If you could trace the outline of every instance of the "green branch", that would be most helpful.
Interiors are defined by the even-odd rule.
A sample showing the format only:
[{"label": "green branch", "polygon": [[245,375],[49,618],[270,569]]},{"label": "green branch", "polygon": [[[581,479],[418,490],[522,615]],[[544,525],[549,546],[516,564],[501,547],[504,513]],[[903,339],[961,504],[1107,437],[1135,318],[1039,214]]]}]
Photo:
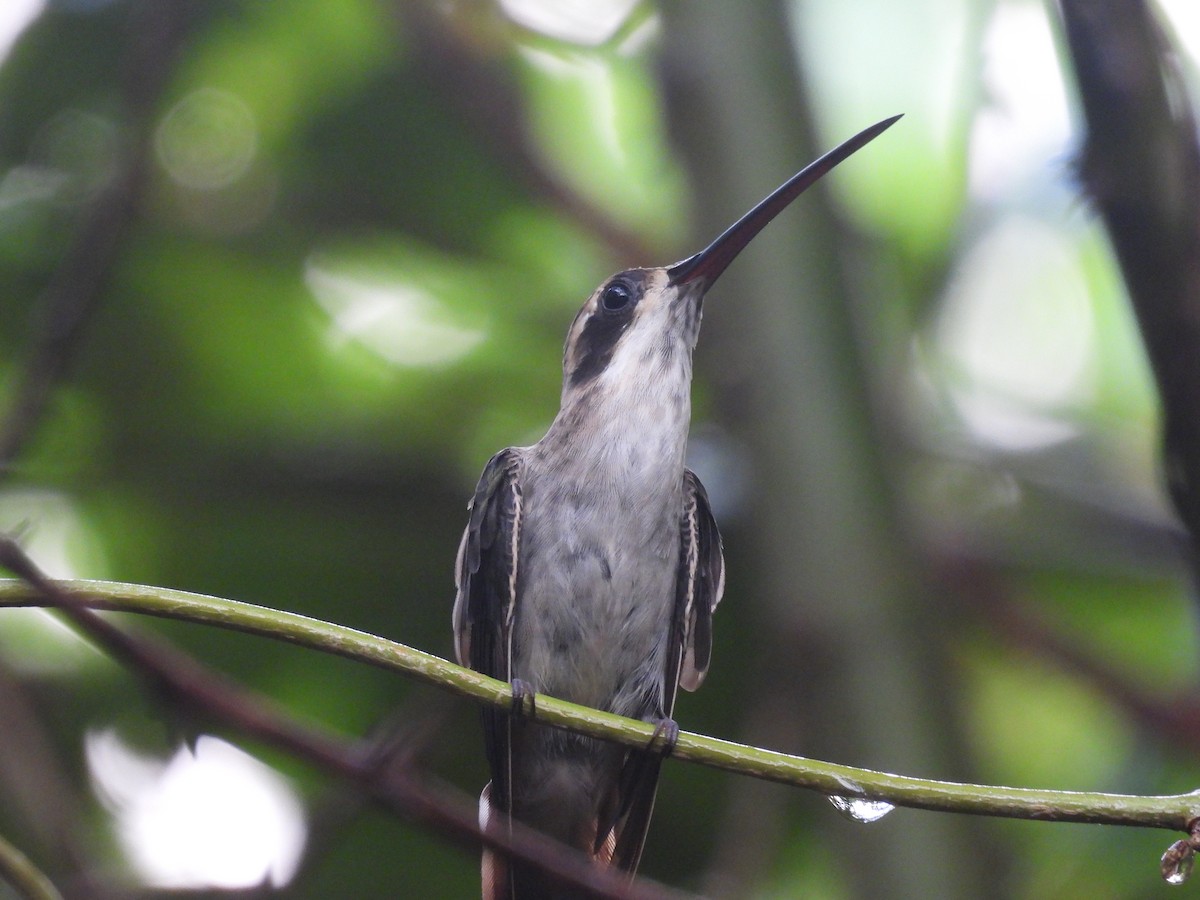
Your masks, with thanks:
[{"label": "green branch", "polygon": [[[1200,792],[1166,796],[1142,796],[971,785],[907,777],[809,759],[681,731],[673,756],[715,768],[839,796],[879,801],[912,808],[1013,818],[1157,827],[1185,831],[1200,814]],[[494,706],[508,708],[512,703],[511,686],[427,653],[350,628],[290,613],[219,598],[147,586],[105,582],[75,581],[59,583],[91,607],[190,621],[280,640],[405,674],[423,682]],[[539,722],[633,747],[646,747],[654,736],[654,726],[538,694],[533,715]],[[0,579],[0,606],[41,606],[45,604],[35,590],[18,580]]]},{"label": "green branch", "polygon": [[62,896],[47,876],[38,869],[24,853],[0,836],[0,879],[8,884],[17,895],[28,900],[62,900]]}]

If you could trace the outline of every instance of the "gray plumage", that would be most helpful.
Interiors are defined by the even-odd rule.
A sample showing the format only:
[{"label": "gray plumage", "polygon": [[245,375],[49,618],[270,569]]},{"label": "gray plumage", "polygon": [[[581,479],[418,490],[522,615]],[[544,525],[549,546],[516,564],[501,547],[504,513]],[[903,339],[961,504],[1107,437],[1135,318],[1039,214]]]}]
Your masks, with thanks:
[{"label": "gray plumage", "polygon": [[[699,328],[702,287],[671,284],[665,268],[623,272],[599,288],[577,316],[568,336],[561,410],[545,436],[532,447],[506,449],[492,459],[480,480],[459,552],[454,620],[459,663],[562,699],[650,721],[670,718],[678,684],[694,690],[702,682],[710,652],[710,619],[723,591],[724,570],[719,536],[702,487],[684,463],[690,415],[691,355]],[[487,712],[485,730],[492,776],[490,806],[594,856],[633,871],[637,864],[653,804],[659,757]],[[550,896],[535,871],[504,867],[493,896]]]}]

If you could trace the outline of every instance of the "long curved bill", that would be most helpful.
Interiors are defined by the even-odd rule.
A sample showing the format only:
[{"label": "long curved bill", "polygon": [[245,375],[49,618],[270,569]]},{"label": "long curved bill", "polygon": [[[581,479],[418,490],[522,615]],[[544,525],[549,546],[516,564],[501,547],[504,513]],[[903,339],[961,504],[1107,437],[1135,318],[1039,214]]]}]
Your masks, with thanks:
[{"label": "long curved bill", "polygon": [[892,126],[902,115],[896,115],[867,128],[810,164],[788,180],[744,215],[702,251],[670,267],[667,271],[672,286],[703,280],[709,287],[736,257],[764,227],[805,190],[840,163]]}]

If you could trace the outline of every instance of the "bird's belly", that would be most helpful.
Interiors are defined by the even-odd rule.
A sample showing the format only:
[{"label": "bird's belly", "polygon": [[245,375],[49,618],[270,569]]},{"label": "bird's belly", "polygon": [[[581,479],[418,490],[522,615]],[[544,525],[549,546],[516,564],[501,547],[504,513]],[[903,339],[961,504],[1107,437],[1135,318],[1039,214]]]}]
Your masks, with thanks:
[{"label": "bird's belly", "polygon": [[513,676],[528,681],[536,690],[570,701],[636,717],[657,716],[664,703],[664,677],[677,574],[678,518],[630,541],[605,540],[602,535],[622,532],[620,528],[562,529],[555,535],[526,534],[522,547],[525,563],[519,585],[512,654]]}]

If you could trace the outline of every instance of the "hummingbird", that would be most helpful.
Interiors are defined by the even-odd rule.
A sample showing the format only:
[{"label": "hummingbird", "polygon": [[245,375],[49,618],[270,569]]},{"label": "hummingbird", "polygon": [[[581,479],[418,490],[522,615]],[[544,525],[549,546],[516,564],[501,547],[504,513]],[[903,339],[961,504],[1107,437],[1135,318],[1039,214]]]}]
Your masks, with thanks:
[{"label": "hummingbird", "polygon": [[[623,270],[600,284],[575,316],[565,342],[560,410],[544,436],[532,446],[503,449],[489,460],[475,490],[456,560],[455,649],[460,664],[513,684],[513,711],[484,709],[485,747],[491,778],[480,799],[480,826],[513,818],[605,864],[635,873],[651,817],[664,749],[632,749],[538,724],[517,712],[535,692],[657,724],[668,752],[679,732],[671,718],[678,688],[697,690],[710,667],[712,620],[726,584],[722,542],[705,488],[684,462],[690,419],[692,355],[700,329],[703,299],[718,277],[760,230],[809,186],[900,119],[897,115],[866,129],[798,172],[698,253],[669,266]],[[484,900],[527,900],[570,896],[570,892],[533,867],[485,850],[482,866]]]}]

